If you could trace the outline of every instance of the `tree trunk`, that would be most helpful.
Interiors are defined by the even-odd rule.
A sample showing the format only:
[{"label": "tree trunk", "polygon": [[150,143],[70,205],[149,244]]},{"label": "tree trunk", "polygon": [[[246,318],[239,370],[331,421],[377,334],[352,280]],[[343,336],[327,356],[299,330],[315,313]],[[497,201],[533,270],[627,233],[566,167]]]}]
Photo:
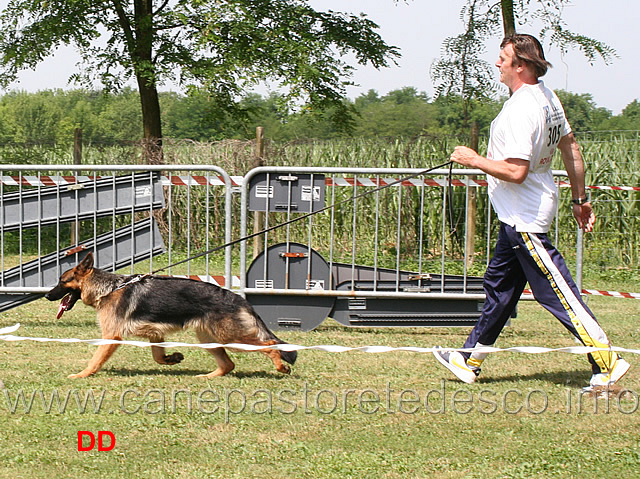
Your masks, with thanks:
[{"label": "tree trunk", "polygon": [[135,0],[134,5],[135,17],[134,24],[135,36],[137,40],[134,48],[133,57],[141,103],[144,137],[144,150],[147,164],[163,164],[161,118],[159,100],[155,75],[155,66],[153,60],[153,42],[155,33],[153,27],[153,0]]},{"label": "tree trunk", "polygon": [[515,24],[514,9],[513,0],[501,0],[501,7],[502,11],[503,23],[504,35],[507,36],[516,33]]},{"label": "tree trunk", "polygon": [[138,84],[140,95],[144,135],[144,148],[147,164],[163,164],[161,119],[158,93],[155,84],[143,78],[138,78]]}]

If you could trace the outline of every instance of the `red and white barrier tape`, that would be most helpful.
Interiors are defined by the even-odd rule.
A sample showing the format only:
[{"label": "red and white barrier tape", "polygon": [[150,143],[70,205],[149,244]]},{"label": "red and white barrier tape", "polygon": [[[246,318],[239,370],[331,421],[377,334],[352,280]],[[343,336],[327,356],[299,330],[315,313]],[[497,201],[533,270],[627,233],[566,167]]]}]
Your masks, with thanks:
[{"label": "red and white barrier tape", "polygon": [[[600,290],[588,289],[582,289],[582,293],[588,295],[604,296],[620,298],[635,299],[640,299],[640,293],[621,292]],[[527,289],[523,291],[523,294],[528,295],[532,295],[532,291]]]},{"label": "red and white barrier tape", "polygon": [[[104,178],[101,176],[50,176],[46,175],[36,176],[32,175],[16,176],[7,176],[5,175],[0,177],[0,183],[9,186],[26,186],[39,187],[58,186],[73,185],[81,183],[90,182]],[[172,185],[177,186],[222,186],[225,184],[223,178],[218,176],[205,176],[192,175],[188,176],[166,176],[162,177],[162,186],[168,186]],[[243,177],[239,176],[232,176],[231,179],[232,186],[240,186],[243,182]]]},{"label": "red and white barrier tape", "polygon": [[[605,190],[611,190],[632,191],[640,191],[640,187],[624,186],[586,186],[586,189]],[[559,183],[559,187],[570,187],[570,183],[564,181]]]},{"label": "red and white barrier tape", "polygon": [[[5,176],[0,176],[0,184],[11,186],[31,186],[35,187],[52,186],[61,186],[93,181],[102,178],[101,176],[50,176],[46,175],[36,176],[32,175],[16,176]],[[163,176],[162,181],[163,186],[224,186],[224,178],[217,176],[187,175]],[[463,179],[453,179],[450,184],[448,179],[438,179],[428,178],[422,179],[414,178],[397,183],[397,185],[418,187],[419,186],[431,186],[440,187],[452,185],[457,186],[487,187],[487,180]],[[381,187],[396,182],[397,178],[327,177],[324,182],[328,186],[360,186]],[[604,190],[640,191],[640,187],[626,186],[596,186],[586,186],[587,189]],[[230,176],[232,186],[241,186],[244,180],[243,176]],[[562,181],[557,184],[561,187],[571,187],[569,182]]]},{"label": "red and white barrier tape", "polygon": [[[223,177],[213,176],[174,176],[168,177],[164,176],[162,180],[163,186],[171,186],[169,185],[178,186],[221,186],[225,185]],[[231,176],[231,186],[241,186],[244,180],[243,176]]]},{"label": "red and white barrier tape", "polygon": [[[440,187],[452,185],[453,186],[464,186],[487,187],[487,180],[461,179],[453,179],[450,184],[448,179],[418,178],[413,178],[398,183],[394,186],[411,186],[415,187],[426,186],[433,186]],[[355,178],[337,177],[329,177],[325,179],[326,186],[361,186],[378,187],[390,185],[398,181],[396,178],[365,178],[359,177]]]},{"label": "red and white barrier tape", "polygon": [[20,176],[7,176],[5,175],[0,177],[0,183],[9,186],[33,186],[37,187],[56,186],[61,186],[94,181],[101,178],[98,176],[47,176],[49,175],[33,176],[28,175]]},{"label": "red and white barrier tape", "polygon": [[594,295],[615,297],[619,298],[640,299],[640,293],[619,292],[613,291],[603,291],[599,290],[583,289],[582,292],[586,294]]}]

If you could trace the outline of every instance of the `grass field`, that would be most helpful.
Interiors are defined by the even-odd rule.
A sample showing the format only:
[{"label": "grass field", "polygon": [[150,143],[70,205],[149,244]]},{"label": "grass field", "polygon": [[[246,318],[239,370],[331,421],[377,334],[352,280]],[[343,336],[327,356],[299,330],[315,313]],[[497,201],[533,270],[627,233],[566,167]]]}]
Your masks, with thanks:
[{"label": "grass field", "polygon": [[[213,358],[198,348],[182,348],[186,361],[173,367],[154,364],[149,349],[123,345],[98,375],[84,380],[67,380],[67,375],[82,370],[96,347],[84,344],[0,341],[0,378],[5,386],[0,392],[0,477],[23,478],[75,477],[216,478],[355,478],[634,477],[640,469],[640,362],[634,354],[626,355],[633,368],[620,383],[630,391],[617,397],[595,399],[580,392],[591,377],[586,357],[561,353],[532,354],[497,352],[487,359],[481,379],[474,385],[459,383],[428,354],[401,352],[382,353],[302,351],[290,377],[278,374],[266,357],[257,353],[231,353],[237,368],[228,376],[211,381],[193,376],[213,370]],[[329,320],[312,332],[279,334],[290,343],[305,345],[461,346],[468,332],[466,328],[351,329]],[[56,321],[57,305],[42,299],[0,315],[0,328],[20,322],[19,336],[90,339],[98,337],[94,311],[80,304]],[[558,322],[534,303],[522,303],[517,317],[501,336],[498,347],[523,346],[563,347],[576,344]],[[640,300],[592,297],[588,300],[616,346],[638,348]],[[111,431],[117,441],[111,451],[78,451],[78,431]],[[184,332],[169,339],[195,343],[193,335]]]}]

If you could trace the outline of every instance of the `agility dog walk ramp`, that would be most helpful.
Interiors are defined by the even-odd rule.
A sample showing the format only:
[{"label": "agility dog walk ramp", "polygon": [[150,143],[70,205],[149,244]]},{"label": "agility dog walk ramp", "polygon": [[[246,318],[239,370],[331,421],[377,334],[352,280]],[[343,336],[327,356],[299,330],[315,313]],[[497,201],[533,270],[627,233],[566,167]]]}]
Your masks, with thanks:
[{"label": "agility dog walk ramp", "polygon": [[[75,266],[82,257],[84,252],[93,251],[97,267],[109,270],[116,270],[129,264],[149,259],[153,256],[164,253],[165,249],[161,234],[155,221],[151,217],[135,223],[101,235],[94,239],[83,242],[78,246],[70,247],[25,263],[2,272],[0,279],[0,285],[7,288],[28,287],[51,287],[56,284],[61,273]],[[4,311],[40,298],[43,294],[27,293],[0,293],[0,312]]]},{"label": "agility dog walk ramp", "polygon": [[[20,185],[19,190],[3,194],[0,198],[0,227],[3,232],[82,220],[143,211],[149,211],[164,207],[164,197],[159,173],[142,173],[129,175],[89,178],[88,181],[77,182],[75,177],[69,177],[71,182],[62,181],[65,177],[57,177],[60,184],[56,186],[35,187],[25,188]],[[56,177],[48,178],[48,182],[54,182]]]},{"label": "agility dog walk ramp", "polygon": [[[35,288],[50,287],[57,283],[59,275],[76,264],[82,251],[94,251],[97,266],[114,270],[124,266],[163,253],[165,249],[160,232],[150,213],[154,210],[165,206],[164,197],[160,174],[156,172],[142,172],[128,175],[97,177],[58,176],[34,177],[23,175],[13,178],[16,183],[0,196],[0,230],[2,234],[26,230],[53,231],[55,225],[132,214],[131,224],[118,228],[113,227],[107,232],[85,241],[3,271],[0,276],[0,288]],[[0,312],[39,298],[42,294],[34,293],[0,293]],[[133,216],[136,212],[149,215],[147,219],[134,222]]]}]

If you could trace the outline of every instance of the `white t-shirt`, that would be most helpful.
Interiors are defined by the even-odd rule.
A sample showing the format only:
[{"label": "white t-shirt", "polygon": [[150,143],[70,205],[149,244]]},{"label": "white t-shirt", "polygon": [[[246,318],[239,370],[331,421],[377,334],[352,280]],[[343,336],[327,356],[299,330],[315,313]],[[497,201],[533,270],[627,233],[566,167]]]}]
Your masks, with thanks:
[{"label": "white t-shirt", "polygon": [[488,175],[488,189],[492,204],[500,221],[515,227],[518,232],[543,233],[548,232],[556,212],[558,191],[551,170],[551,162],[560,138],[570,133],[571,129],[566,119],[561,103],[553,91],[544,86],[543,82],[533,85],[524,84],[506,101],[500,113],[492,122],[487,157],[492,160],[500,161],[509,158],[516,158],[529,161],[529,172],[524,182],[520,184],[500,180]]}]

